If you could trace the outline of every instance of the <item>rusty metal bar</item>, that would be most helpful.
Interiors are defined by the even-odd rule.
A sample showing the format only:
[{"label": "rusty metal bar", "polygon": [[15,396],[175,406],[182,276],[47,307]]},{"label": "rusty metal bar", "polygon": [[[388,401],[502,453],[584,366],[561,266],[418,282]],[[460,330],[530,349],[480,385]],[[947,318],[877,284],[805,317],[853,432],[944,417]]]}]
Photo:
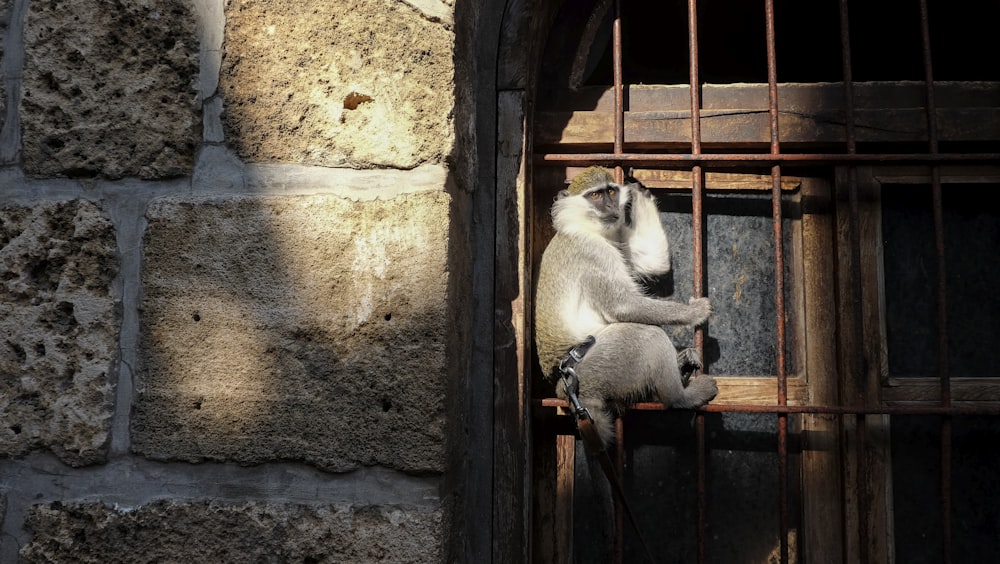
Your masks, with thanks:
[{"label": "rusty metal bar", "polygon": [[866,417],[870,412],[865,411],[857,414],[855,418],[855,431],[858,467],[856,481],[857,486],[858,520],[859,543],[858,554],[858,563],[867,564],[870,560],[869,550],[870,538],[869,530],[871,526],[870,511],[870,496],[866,494],[869,490],[867,479],[871,474],[871,461],[867,449],[867,421]]},{"label": "rusty metal bar", "polygon": [[[776,163],[772,167],[772,223],[774,247],[775,291],[777,402],[782,406],[787,404],[787,377],[785,369],[785,323],[784,276],[781,177],[780,164]],[[789,518],[788,469],[788,414],[778,413],[778,450],[779,556],[781,564],[787,564],[789,556],[788,538]],[[780,155],[779,119],[774,4],[773,0],[765,0],[765,13],[769,111],[770,123],[770,155]]]},{"label": "rusty metal bar", "polygon": [[696,534],[697,548],[697,563],[702,564],[706,561],[706,545],[705,532],[707,524],[707,458],[705,417],[703,413],[697,413],[695,419],[696,463],[696,475],[697,530]]},{"label": "rusty metal bar", "polygon": [[[851,284],[854,306],[853,329],[856,343],[860,346],[863,341],[862,302],[862,292],[860,272],[861,259],[858,220],[859,207],[857,170],[854,163],[850,163],[848,170],[849,210],[849,235],[852,258],[851,265]],[[842,69],[844,86],[846,151],[852,158],[856,156],[857,149],[854,110],[853,76],[850,43],[849,16],[847,0],[841,0],[839,4]],[[858,552],[861,562],[867,562],[869,539],[867,508],[861,506],[867,497],[863,493],[867,487],[864,477],[870,474],[868,467],[869,461],[865,445],[866,423],[864,414],[858,414],[855,421],[857,477],[855,483],[855,498],[858,502]],[[847,456],[841,456],[843,494],[841,501],[843,536],[843,557],[846,561],[850,556],[848,538],[848,518],[847,477],[850,473],[846,467]],[[861,376],[864,370],[861,353],[857,351],[851,364],[851,373]],[[841,401],[847,401],[843,379],[839,384]],[[842,455],[846,455],[847,448],[841,441]],[[865,384],[861,384],[859,388],[864,395]],[[863,398],[858,400],[861,407],[866,403]]]},{"label": "rusty metal bar", "polygon": [[701,104],[700,77],[698,42],[697,28],[698,24],[697,13],[697,0],[688,0],[688,36],[689,58],[689,77],[691,124],[692,135],[691,140],[691,154],[700,155],[702,151],[701,144],[701,118],[700,114]]},{"label": "rusty metal bar", "polygon": [[847,153],[851,155],[856,154],[856,126],[854,122],[854,96],[852,62],[850,39],[849,18],[848,4],[847,0],[840,0],[839,5],[841,50],[842,60],[842,72],[844,88],[844,96],[846,147]]},{"label": "rusty metal bar", "polygon": [[[701,103],[698,37],[697,0],[688,0],[689,89],[691,118],[691,154],[701,155]],[[695,164],[692,168],[692,262],[693,296],[698,297],[704,296],[704,208],[704,176],[701,164]],[[697,413],[695,417],[695,430],[697,468],[696,485],[696,545],[697,563],[702,564],[706,562],[707,492],[706,481],[707,455],[705,429],[705,414]],[[698,351],[700,357],[704,359],[704,343],[705,331],[703,327],[697,327],[694,334],[694,345]]]},{"label": "rusty metal bar", "polygon": [[780,154],[780,145],[778,125],[778,92],[776,72],[776,54],[773,0],[765,0],[766,35],[768,86],[770,129],[770,153],[774,155]]},{"label": "rusty metal bar", "polygon": [[[932,169],[932,207],[937,263],[938,357],[942,404],[945,408],[951,404],[951,388],[948,362],[946,276],[945,246],[941,179],[939,168],[935,165]],[[950,564],[952,546],[951,495],[952,422],[950,416],[942,416],[941,421],[941,475],[940,479],[942,532],[942,562]],[[938,154],[938,135],[928,6],[926,0],[920,0],[921,40],[925,81],[928,142],[928,148],[931,154]]]},{"label": "rusty metal bar", "polygon": [[[615,521],[614,528],[615,532],[614,561],[620,564],[624,562],[624,509],[620,500],[615,496]],[[624,429],[623,420],[620,416],[615,419],[616,447],[616,456],[615,460],[616,470],[624,485],[624,463],[625,459],[624,438]]]},{"label": "rusty metal bar", "polygon": [[1000,153],[943,153],[929,154],[907,153],[880,153],[842,154],[820,153],[704,153],[700,154],[666,153],[539,153],[534,156],[534,164],[544,166],[562,166],[627,163],[633,166],[665,167],[670,165],[680,168],[681,163],[697,163],[718,166],[756,166],[780,164],[802,165],[823,164],[830,165],[871,164],[875,163],[892,164],[911,164],[994,163],[1000,160]]},{"label": "rusty metal bar", "polygon": [[[612,50],[614,93],[614,140],[613,150],[616,155],[624,153],[624,122],[625,110],[622,59],[621,0],[615,0],[612,34]],[[615,180],[620,183],[625,179],[621,163],[615,163]]]},{"label": "rusty metal bar", "polygon": [[[622,53],[621,0],[614,0],[614,14],[612,30],[612,55],[614,90],[614,154],[622,154],[624,150],[624,118],[625,114]],[[616,564],[622,564],[624,560],[624,508],[621,501],[614,495],[614,548],[613,559]],[[624,480],[624,430],[622,418],[618,417],[615,421],[615,430],[617,443],[615,463],[618,475]],[[616,182],[620,183],[624,182],[624,170],[620,163],[615,163],[614,175]]]}]

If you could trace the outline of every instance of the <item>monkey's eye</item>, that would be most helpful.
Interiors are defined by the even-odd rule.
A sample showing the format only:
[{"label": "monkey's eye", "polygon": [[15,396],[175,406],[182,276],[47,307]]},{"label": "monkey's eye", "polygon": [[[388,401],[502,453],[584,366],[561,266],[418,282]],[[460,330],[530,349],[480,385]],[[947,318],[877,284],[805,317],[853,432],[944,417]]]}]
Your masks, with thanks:
[{"label": "monkey's eye", "polygon": [[617,194],[617,190],[615,188],[609,187],[607,190],[608,195],[612,197],[616,195]]},{"label": "monkey's eye", "polygon": [[590,199],[595,200],[600,199],[601,195],[601,191],[595,191],[587,194],[587,195]]}]

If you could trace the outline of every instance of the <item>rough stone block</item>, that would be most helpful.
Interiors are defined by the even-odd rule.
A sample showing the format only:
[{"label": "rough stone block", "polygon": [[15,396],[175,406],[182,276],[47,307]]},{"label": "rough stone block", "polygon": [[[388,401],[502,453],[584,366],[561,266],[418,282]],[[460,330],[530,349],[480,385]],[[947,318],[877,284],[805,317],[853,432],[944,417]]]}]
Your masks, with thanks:
[{"label": "rough stone block", "polygon": [[99,504],[53,504],[33,507],[27,525],[33,532],[32,540],[19,553],[27,562],[75,562],[132,563],[140,555],[144,562],[270,562],[361,563],[382,562],[427,564],[441,561],[442,513],[440,509],[424,509],[393,506],[370,506],[358,507],[342,505],[318,507],[284,506],[250,504],[228,506],[205,503],[173,503],[164,501],[128,510],[112,509]]},{"label": "rough stone block", "polygon": [[443,470],[447,262],[449,196],[441,191],[362,202],[331,196],[244,197],[155,201],[149,208],[144,260],[139,382],[132,426],[133,450],[155,459],[220,460],[251,464],[281,459],[304,460],[330,471],[346,471],[362,465],[380,465],[417,473]]},{"label": "rough stone block", "polygon": [[220,87],[225,99],[224,123],[228,141],[245,160],[256,162],[290,162],[331,166],[412,168],[425,162],[442,162],[452,147],[454,95],[453,34],[443,23],[432,21],[410,6],[398,0],[305,0],[293,3],[282,0],[228,0],[226,10],[227,27]]},{"label": "rough stone block", "polygon": [[102,461],[105,457],[113,407],[113,368],[116,358],[119,317],[111,287],[119,267],[112,223],[91,202],[77,201],[39,204],[31,208],[0,207],[0,423],[0,454],[13,457],[40,448],[49,448],[69,465],[78,466]]},{"label": "rough stone block", "polygon": [[188,0],[145,0],[137,3],[118,0],[31,0],[26,20],[23,93],[21,116],[23,131],[23,167],[29,175],[40,176],[165,178],[190,174],[202,127],[197,107],[198,45],[196,20]]}]

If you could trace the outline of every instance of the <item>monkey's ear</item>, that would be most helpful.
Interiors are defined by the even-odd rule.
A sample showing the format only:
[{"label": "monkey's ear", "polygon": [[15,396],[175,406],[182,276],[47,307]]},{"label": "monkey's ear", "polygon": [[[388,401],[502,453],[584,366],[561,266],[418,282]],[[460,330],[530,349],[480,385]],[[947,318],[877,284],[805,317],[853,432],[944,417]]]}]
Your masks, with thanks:
[{"label": "monkey's ear", "polygon": [[566,189],[562,189],[557,195],[555,199],[558,200],[569,196],[570,195],[568,190]]}]

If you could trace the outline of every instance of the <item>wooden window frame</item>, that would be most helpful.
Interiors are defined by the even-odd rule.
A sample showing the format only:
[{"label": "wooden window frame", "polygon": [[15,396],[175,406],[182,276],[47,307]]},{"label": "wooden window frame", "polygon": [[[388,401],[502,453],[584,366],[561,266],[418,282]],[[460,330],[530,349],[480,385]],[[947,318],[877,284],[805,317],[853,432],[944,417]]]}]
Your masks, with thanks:
[{"label": "wooden window frame", "polygon": [[[854,371],[880,325],[871,308],[851,310],[856,287],[868,288],[866,259],[856,260],[854,243],[871,238],[870,224],[861,216],[858,237],[852,236],[846,194],[852,190],[849,178],[874,162],[937,164],[1000,161],[995,153],[941,153],[937,141],[995,141],[1000,114],[993,93],[1000,87],[997,83],[909,84],[913,96],[935,95],[938,106],[925,110],[919,105],[865,107],[861,101],[886,101],[879,88],[899,91],[900,84],[872,85],[873,95],[865,94],[868,85],[850,82],[846,85],[827,85],[831,99],[824,106],[849,126],[835,126],[822,116],[797,116],[783,101],[794,99],[790,85],[774,84],[780,104],[776,114],[782,146],[768,153],[767,116],[754,106],[750,112],[731,114],[724,108],[695,117],[706,122],[706,144],[691,152],[712,151],[715,122],[721,142],[740,141],[744,163],[791,168],[796,165],[840,166],[830,197],[815,200],[829,206],[829,215],[818,214],[815,227],[831,234],[827,245],[812,258],[827,276],[807,277],[804,292],[833,297],[809,312],[834,320],[819,337],[808,334],[806,358],[837,374],[820,385],[807,366],[810,387],[807,401],[815,405],[840,405],[862,413],[802,413],[803,475],[824,476],[802,484],[807,511],[843,517],[838,533],[814,539],[817,527],[808,527],[800,538],[809,560],[892,561],[893,544],[888,526],[892,486],[877,478],[887,474],[888,414],[883,412],[881,380],[877,378],[878,365],[869,364],[865,375]],[[536,110],[532,95],[542,38],[558,12],[543,3],[536,18],[518,3],[510,5],[498,59],[497,133],[494,376],[494,539],[494,561],[563,562],[572,546],[551,541],[572,522],[572,514],[546,504],[568,494],[555,476],[568,461],[550,450],[536,417],[545,416],[532,401],[530,322],[532,284],[528,257],[532,251],[533,168],[549,164],[545,137],[535,135],[535,126],[549,117]],[[623,116],[627,140],[656,121],[675,133],[651,141],[677,154],[691,144],[691,117],[635,114]],[[931,142],[932,149],[925,153],[880,154],[857,152],[854,142],[896,141],[899,135],[916,144]],[[725,155],[674,155],[666,159],[649,158],[654,166],[685,161],[701,169],[728,165]],[[604,163],[637,157],[610,151],[606,140],[591,147],[576,141],[563,151],[579,150]],[[866,124],[865,118],[895,120],[906,126],[886,139],[864,138],[886,131],[879,123]],[[567,124],[585,123],[580,119],[616,119],[593,113],[568,116]],[[680,85],[683,92],[678,112],[705,104],[686,106],[688,85]],[[863,269],[861,284],[848,273],[855,265]],[[635,104],[640,87],[628,87],[630,104]],[[556,444],[572,444],[572,435],[556,435]],[[770,86],[748,85],[757,97]],[[988,97],[989,103],[969,102],[968,96]],[[555,157],[568,164],[577,156],[563,154]],[[698,89],[712,95],[711,84]],[[751,401],[765,397],[748,392]],[[854,325],[864,330],[852,335]],[[846,141],[847,155],[839,152]]]},{"label": "wooden window frame", "polygon": [[[888,364],[885,282],[882,268],[883,260],[882,233],[881,186],[892,184],[931,184],[934,172],[928,167],[866,167],[858,170],[860,197],[867,203],[861,210],[861,222],[872,226],[873,232],[870,238],[864,239],[861,255],[870,259],[863,264],[864,281],[875,290],[869,292],[862,307],[876,317],[877,336],[869,341],[872,345],[865,351],[878,369],[879,398],[884,406],[939,406],[943,401],[940,378],[933,377],[891,376]],[[954,405],[1000,405],[1000,376],[970,376],[952,375],[950,381],[950,402]],[[942,184],[1000,183],[1000,167],[981,166],[977,167],[939,167],[937,172]]]}]

